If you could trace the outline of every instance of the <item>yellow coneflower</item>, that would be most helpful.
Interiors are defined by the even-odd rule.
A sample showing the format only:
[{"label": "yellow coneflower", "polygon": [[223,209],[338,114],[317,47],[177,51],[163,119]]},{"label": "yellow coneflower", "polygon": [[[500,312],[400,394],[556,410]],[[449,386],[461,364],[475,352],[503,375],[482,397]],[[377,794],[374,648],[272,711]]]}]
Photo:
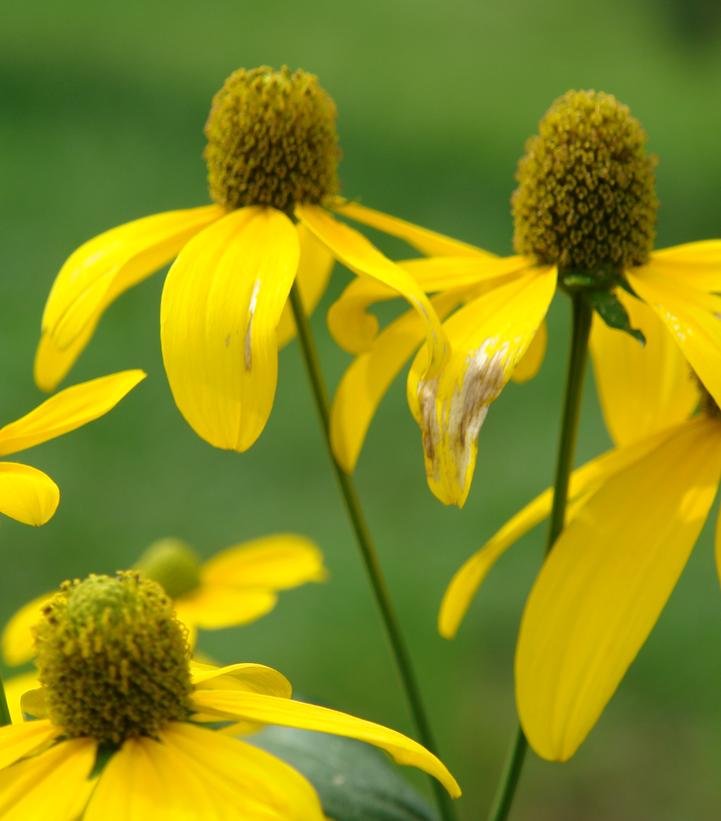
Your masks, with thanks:
[{"label": "yellow coneflower", "polygon": [[[326,577],[322,554],[315,544],[302,536],[291,534],[276,534],[226,548],[205,562],[201,562],[194,550],[182,540],[170,538],[163,539],[151,544],[134,567],[144,576],[160,584],[173,602],[177,617],[189,631],[190,643],[193,647],[196,628],[213,630],[249,623],[268,613],[276,605],[278,592],[310,582],[323,581]],[[32,630],[44,608],[53,598],[53,593],[40,596],[20,608],[8,622],[2,634],[2,653],[7,664],[21,665],[33,657],[34,650]]]},{"label": "yellow coneflower", "polygon": [[[594,363],[607,425],[618,447],[576,470],[571,479],[567,524],[536,579],[523,615],[516,656],[516,694],[519,713],[526,737],[539,755],[552,760],[566,760],[572,756],[591,730],[656,622],[677,581],[708,516],[721,478],[721,414],[711,396],[691,377],[687,363],[656,314],[640,302],[623,297],[631,318],[647,339],[644,349],[626,334],[611,331],[596,320],[591,341]],[[548,489],[506,523],[456,574],[445,595],[439,618],[440,633],[453,638],[479,585],[504,551],[550,513],[551,493]],[[717,564],[721,567],[721,525],[717,529]]]},{"label": "yellow coneflower", "polygon": [[[55,438],[95,420],[108,412],[146,376],[141,370],[128,370],[79,384],[59,392],[19,419],[0,428],[0,457],[14,454]],[[52,479],[43,472],[30,466],[13,462],[0,462],[0,513],[23,523],[36,526],[44,524],[55,514],[60,498],[59,488]]]},{"label": "yellow coneflower", "polygon": [[[452,314],[442,325],[453,352],[448,365],[431,377],[424,373],[427,351],[419,351],[408,378],[408,400],[422,430],[428,481],[432,491],[442,502],[463,505],[470,489],[477,454],[477,436],[488,409],[521,362],[526,379],[538,367],[545,344],[543,321],[557,287],[585,293],[608,321],[624,325],[622,289],[628,289],[657,313],[712,396],[721,402],[721,296],[721,241],[713,240],[653,251],[657,202],[654,185],[654,160],[645,153],[645,133],[626,107],[604,93],[577,91],[564,94],[549,108],[518,167],[518,187],[513,197],[515,257],[499,258],[490,254],[411,261],[404,266],[427,292],[438,294],[431,300],[442,317]],[[353,281],[329,314],[329,325],[339,344],[359,356],[343,377],[333,408],[333,440],[338,460],[352,471],[373,413],[393,378],[423,340],[423,329],[414,316],[405,314],[377,336],[378,322],[366,312],[372,302],[394,296],[391,290],[373,282]]]},{"label": "yellow coneflower", "polygon": [[152,215],[102,233],[76,250],[62,267],[51,290],[42,320],[42,334],[34,365],[37,385],[48,390],[61,380],[90,339],[104,311],[119,295],[177,256],[166,279],[161,304],[161,342],[165,367],[175,402],[194,431],[216,447],[242,451],[250,447],[263,430],[272,407],[277,379],[277,348],[293,334],[294,322],[287,302],[295,280],[307,311],[311,311],[324,291],[334,258],[357,274],[377,280],[406,297],[417,310],[428,335],[430,373],[436,373],[447,352],[439,321],[426,296],[410,275],[385,257],[363,235],[332,217],[329,208],[374,225],[376,217],[388,224],[390,233],[403,234],[423,253],[464,253],[464,245],[368,209],[346,205],[338,196],[337,166],[339,155],[334,103],[312,74],[264,67],[232,73],[214,99],[206,126],[208,179],[213,205]]},{"label": "yellow coneflower", "polygon": [[41,688],[25,694],[22,709],[38,719],[0,728],[0,819],[39,818],[51,821],[90,821],[235,818],[286,821],[326,821],[319,799],[311,784],[293,768],[259,748],[218,730],[219,723],[235,722],[234,732],[271,723],[357,738],[384,749],[400,763],[415,766],[437,777],[454,797],[461,791],[444,764],[414,741],[390,729],[333,710],[292,700],[290,682],[276,670],[257,664],[239,664],[218,668],[190,663],[184,632],[160,586],[133,573],[120,573],[116,577],[96,576],[64,585],[48,607],[36,630],[37,658]]}]

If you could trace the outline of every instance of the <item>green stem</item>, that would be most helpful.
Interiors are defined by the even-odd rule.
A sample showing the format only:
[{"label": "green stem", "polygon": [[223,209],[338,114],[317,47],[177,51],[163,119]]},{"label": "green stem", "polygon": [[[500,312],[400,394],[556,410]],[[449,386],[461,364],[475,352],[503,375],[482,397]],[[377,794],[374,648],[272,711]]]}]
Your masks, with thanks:
[{"label": "green stem", "polygon": [[[547,556],[564,527],[570,477],[572,470],[578,430],[582,392],[588,349],[588,342],[593,310],[580,293],[572,294],[572,335],[567,374],[563,412],[554,485],[554,491],[549,530],[545,553]],[[487,821],[504,821],[508,818],[525,759],[528,744],[522,729],[518,724],[489,817]]]},{"label": "green stem", "polygon": [[6,695],[4,684],[1,677],[0,679],[0,726],[3,726],[11,724],[11,718]]},{"label": "green stem", "polygon": [[[290,298],[299,339],[315,402],[320,418],[326,445],[341,491],[345,505],[371,584],[399,672],[402,683],[421,743],[433,753],[438,754],[408,650],[392,602],[353,480],[340,466],[333,453],[330,436],[330,414],[328,396],[312,332],[295,283]],[[432,785],[441,816],[446,821],[454,821],[455,815],[449,798],[441,784],[431,777]]]}]

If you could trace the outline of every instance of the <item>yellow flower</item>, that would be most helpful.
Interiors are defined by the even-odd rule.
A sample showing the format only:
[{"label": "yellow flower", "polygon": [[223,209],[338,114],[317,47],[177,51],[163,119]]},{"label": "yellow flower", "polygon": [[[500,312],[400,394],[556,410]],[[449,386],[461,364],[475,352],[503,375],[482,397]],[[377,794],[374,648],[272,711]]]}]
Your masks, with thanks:
[{"label": "yellow flower", "polygon": [[[625,295],[622,299],[634,323],[646,336],[645,350],[627,335],[612,331],[594,320],[592,350],[607,425],[618,446],[575,471],[571,478],[567,523],[535,582],[522,619],[516,655],[516,698],[521,722],[530,744],[544,759],[565,760],[572,756],[594,725],[655,624],[678,579],[709,514],[721,477],[721,415],[714,400],[698,386],[672,337],[653,310]],[[448,638],[454,636],[480,583],[506,549],[550,513],[552,491],[546,490],[504,525],[456,574],[446,592],[439,616],[439,630]],[[716,533],[717,564],[721,567],[721,524]],[[701,414],[692,415],[702,397]]]},{"label": "yellow flower", "polygon": [[[555,102],[540,124],[539,135],[530,140],[518,171],[519,185],[513,200],[516,256],[501,258],[485,253],[412,261],[403,265],[427,293],[436,293],[431,301],[441,317],[452,351],[450,361],[437,375],[424,374],[427,353],[424,346],[415,359],[408,378],[408,403],[422,430],[428,486],[442,502],[463,505],[470,489],[477,452],[477,437],[489,406],[514,373],[525,380],[538,370],[545,346],[544,318],[557,287],[618,294],[627,286],[658,314],[715,400],[721,402],[721,296],[721,240],[698,242],[653,252],[653,227],[656,210],[652,160],[645,154],[645,134],[627,109],[607,94],[571,91]],[[373,413],[393,378],[423,340],[423,329],[415,316],[406,313],[379,334],[377,320],[366,312],[371,303],[394,296],[380,284],[361,279],[351,283],[329,314],[329,326],[338,343],[358,356],[344,375],[333,404],[332,435],[336,456],[348,472],[354,467]]]},{"label": "yellow flower", "polygon": [[219,723],[232,721],[235,734],[275,724],[353,737],[378,746],[402,764],[415,766],[439,779],[454,797],[461,794],[457,784],[443,764],[419,744],[393,730],[326,708],[291,700],[291,684],[276,670],[257,664],[237,664],[221,668],[189,663],[182,628],[173,615],[171,603],[156,584],[129,572],[112,577],[95,576],[62,587],[36,631],[41,688],[24,695],[23,710],[38,720],[0,728],[0,818],[111,821],[174,818],[322,821],[325,817],[315,790],[297,771],[275,757],[237,737],[218,730]]},{"label": "yellow flower", "polygon": [[[310,540],[294,534],[276,534],[226,548],[202,564],[192,548],[180,540],[168,538],[157,541],[148,548],[135,566],[145,577],[159,583],[172,599],[178,618],[188,630],[190,645],[194,645],[196,628],[212,630],[245,624],[260,618],[275,607],[278,591],[292,588],[306,583],[323,581],[326,577],[322,554]],[[2,653],[7,664],[20,666],[34,656],[32,628],[55,594],[41,595],[19,609],[8,622],[2,634]]]},{"label": "yellow flower", "polygon": [[[0,457],[16,453],[55,438],[95,420],[108,412],[146,376],[141,370],[130,370],[99,378],[70,387],[53,396],[21,418],[0,428]],[[42,526],[55,514],[61,493],[54,481],[42,471],[26,465],[13,462],[0,462],[0,513],[28,525]]]},{"label": "yellow flower", "polygon": [[35,360],[35,379],[41,388],[50,389],[62,379],[90,339],[104,311],[122,293],[177,256],[166,279],[161,304],[161,341],[165,368],[177,406],[196,433],[217,447],[239,451],[249,449],[264,428],[272,407],[277,379],[277,349],[295,332],[288,296],[295,280],[307,311],[311,311],[324,292],[334,258],[355,273],[383,283],[410,300],[428,334],[430,373],[436,373],[447,352],[439,321],[427,298],[411,276],[380,253],[363,235],[332,217],[329,208],[371,225],[378,219],[389,221],[392,233],[403,232],[422,253],[462,253],[462,244],[372,211],[343,203],[338,196],[336,170],[339,155],[333,102],[311,74],[264,68],[236,71],[215,96],[206,128],[209,187],[215,204],[146,217],[102,233],[76,250],[63,266],[52,287],[42,321],[42,334]]}]

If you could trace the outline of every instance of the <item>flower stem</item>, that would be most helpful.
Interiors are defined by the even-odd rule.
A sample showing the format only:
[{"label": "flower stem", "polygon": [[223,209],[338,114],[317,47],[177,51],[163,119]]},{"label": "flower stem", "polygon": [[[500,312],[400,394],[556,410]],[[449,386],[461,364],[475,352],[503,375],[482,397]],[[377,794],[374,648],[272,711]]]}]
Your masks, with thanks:
[{"label": "flower stem", "polygon": [[5,726],[11,724],[11,718],[6,695],[4,684],[1,677],[0,679],[0,726]]},{"label": "flower stem", "polygon": [[[326,445],[343,498],[348,516],[356,538],[395,659],[410,710],[412,714],[421,743],[436,755],[436,747],[408,650],[392,602],[352,477],[343,470],[333,454],[330,436],[330,415],[328,395],[311,329],[295,283],[290,296],[297,331],[315,402],[320,418]],[[441,784],[431,777],[431,782],[441,816],[446,821],[454,821],[455,816],[450,799]]]},{"label": "flower stem", "polygon": [[[545,552],[546,557],[564,528],[569,483],[574,459],[580,413],[580,409],[592,316],[592,309],[581,293],[572,293],[572,333],[568,364],[564,403],[554,485],[554,491],[549,530]],[[525,759],[528,744],[520,724],[518,724],[489,817],[487,821],[504,821],[508,818]]]}]

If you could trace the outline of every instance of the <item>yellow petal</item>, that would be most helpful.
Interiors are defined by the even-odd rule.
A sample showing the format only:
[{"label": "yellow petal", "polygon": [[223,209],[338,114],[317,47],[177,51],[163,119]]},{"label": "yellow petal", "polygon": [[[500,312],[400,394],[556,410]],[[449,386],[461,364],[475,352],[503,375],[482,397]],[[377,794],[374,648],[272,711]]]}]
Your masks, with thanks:
[{"label": "yellow petal", "polygon": [[220,207],[214,205],[163,213],[140,219],[102,233],[78,248],[66,261],[53,284],[43,315],[41,343],[36,356],[36,381],[43,390],[52,390],[66,373],[89,340],[103,312],[119,295],[151,274],[175,256],[191,236],[225,213]]},{"label": "yellow petal", "polygon": [[467,243],[443,235],[398,218],[353,202],[334,203],[334,210],[346,217],[401,239],[424,254],[430,256],[493,256],[486,252]]},{"label": "yellow petal", "polygon": [[673,336],[687,360],[718,405],[721,404],[721,311],[721,297],[703,291],[693,287],[691,278],[688,283],[679,277],[666,274],[653,260],[648,265],[627,272],[627,278],[635,292],[656,312]]},{"label": "yellow petal", "polygon": [[323,561],[323,554],[310,539],[294,534],[281,533],[260,538],[232,546],[217,553],[202,565],[201,574],[203,582],[245,588],[287,589],[312,581],[323,581],[327,576]]},{"label": "yellow petal", "polygon": [[518,363],[511,376],[512,381],[518,383],[522,383],[530,380],[536,376],[541,367],[545,356],[547,345],[547,330],[546,321],[542,322],[525,353]]},{"label": "yellow petal", "polygon": [[[499,258],[490,257],[465,257],[418,259],[401,261],[396,264],[408,272],[425,293],[456,291],[463,296],[480,288],[487,289],[503,283],[528,267],[528,261],[522,257]],[[350,282],[336,302],[329,309],[328,324],[331,334],[339,345],[350,353],[360,353],[369,349],[379,329],[378,319],[368,311],[372,305],[398,297],[397,291],[377,280],[362,276]]]},{"label": "yellow petal", "polygon": [[21,701],[23,697],[27,692],[39,687],[39,682],[36,673],[32,672],[18,675],[7,678],[3,681],[3,684],[12,722],[19,725],[23,722],[24,719]]},{"label": "yellow petal", "polygon": [[6,663],[13,666],[19,665],[31,659],[34,654],[34,641],[31,629],[41,620],[42,610],[54,596],[54,594],[45,594],[36,598],[22,607],[13,615],[4,628],[2,635],[2,651]]},{"label": "yellow petal", "polygon": [[[450,639],[454,637],[478,589],[494,565],[506,550],[550,514],[553,497],[552,489],[548,488],[540,494],[510,519],[475,553],[461,566],[452,579],[444,595],[439,614],[438,626],[441,636]],[[633,464],[655,449],[674,433],[675,429],[667,429],[643,440],[638,440],[628,446],[611,450],[595,458],[573,472],[570,478],[566,522],[571,521],[582,504],[606,479]]]},{"label": "yellow petal", "polygon": [[448,347],[440,322],[428,298],[411,275],[383,255],[362,235],[348,226],[335,220],[328,212],[318,206],[296,206],[295,214],[333,253],[336,258],[359,276],[368,276],[393,289],[410,303],[423,319],[427,332],[426,370],[431,374],[437,372],[447,358]]},{"label": "yellow petal", "polygon": [[0,771],[27,755],[46,745],[61,733],[62,729],[45,720],[15,723],[0,727]]},{"label": "yellow petal", "polygon": [[206,585],[177,599],[175,603],[178,618],[185,625],[211,630],[220,629],[244,624],[254,621],[271,611],[277,603],[277,596],[274,592],[266,590],[239,590],[234,586]]},{"label": "yellow petal", "polygon": [[[425,326],[417,312],[410,310],[389,324],[387,328],[375,338],[369,351],[360,355],[353,361],[344,374],[336,391],[332,404],[330,433],[332,446],[336,459],[348,474],[354,470],[368,429],[377,408],[392,382],[414,352],[423,342],[425,335]],[[441,320],[457,306],[461,298],[452,292],[432,298],[432,304]]]},{"label": "yellow petal", "polygon": [[87,381],[65,389],[51,397],[24,416],[0,429],[0,455],[11,454],[34,446],[76,429],[106,414],[138,384],[147,376],[142,370],[128,370]]},{"label": "yellow petal", "polygon": [[39,526],[44,524],[55,514],[59,501],[59,489],[52,479],[41,471],[23,464],[7,462],[0,462],[0,513],[28,525]]},{"label": "yellow petal", "polygon": [[631,326],[642,331],[646,339],[645,346],[626,333],[609,328],[598,316],[594,316],[591,337],[591,348],[597,385],[602,408],[607,427],[615,443],[622,445],[688,419],[699,402],[699,390],[686,360],[664,325],[648,306],[619,289],[616,295],[628,312]]},{"label": "yellow petal", "polygon": [[205,690],[195,692],[192,697],[194,702],[202,711],[231,719],[247,720],[322,732],[353,738],[372,744],[388,752],[398,763],[417,767],[438,779],[453,797],[460,796],[460,789],[454,778],[440,760],[415,741],[385,727],[330,709],[285,698],[226,690]]},{"label": "yellow petal", "polygon": [[716,239],[688,243],[660,250],[654,251],[651,258],[654,270],[661,272],[669,277],[673,277],[695,288],[710,292],[721,292],[721,240]]},{"label": "yellow petal", "polygon": [[250,663],[240,663],[219,667],[192,660],[191,665],[191,675],[193,684],[196,689],[236,689],[248,692],[252,692],[289,698],[292,694],[292,686],[288,679],[275,669],[260,664]]},{"label": "yellow petal", "polygon": [[639,462],[608,480],[586,503],[560,536],[531,591],[522,620],[516,656],[516,691],[520,720],[530,743],[539,755],[550,760],[565,760],[572,756],[594,725],[652,629],[674,587],[708,515],[721,475],[721,426],[717,420],[701,418],[678,428],[673,436]]},{"label": "yellow petal", "polygon": [[4,821],[27,821],[31,819],[59,821],[76,821],[93,787],[93,783],[89,779],[96,755],[97,743],[89,739],[81,738],[62,741],[40,754],[0,771],[0,818]]},{"label": "yellow petal", "polygon": [[428,484],[434,494],[444,503],[463,506],[470,490],[477,450],[477,438],[489,406],[499,394],[528,348],[546,314],[556,288],[556,268],[532,268],[518,277],[484,294],[459,310],[443,324],[451,346],[453,356],[438,376],[423,376],[424,352],[420,351],[409,374],[408,397],[411,410],[421,428]]},{"label": "yellow petal", "polygon": [[[304,225],[297,225],[300,247],[300,256],[296,280],[306,315],[310,316],[323,296],[326,290],[334,261],[332,254],[323,244],[318,241]],[[283,347],[295,336],[296,330],[291,305],[286,301],[277,330],[279,347]]]},{"label": "yellow petal", "polygon": [[234,211],[189,241],[171,268],[164,287],[161,308],[161,340],[165,367],[176,404],[197,435],[219,448],[243,451],[250,447],[261,433],[271,411],[277,380],[277,326],[297,270],[299,251],[297,231],[287,216],[271,208],[248,208]]}]

